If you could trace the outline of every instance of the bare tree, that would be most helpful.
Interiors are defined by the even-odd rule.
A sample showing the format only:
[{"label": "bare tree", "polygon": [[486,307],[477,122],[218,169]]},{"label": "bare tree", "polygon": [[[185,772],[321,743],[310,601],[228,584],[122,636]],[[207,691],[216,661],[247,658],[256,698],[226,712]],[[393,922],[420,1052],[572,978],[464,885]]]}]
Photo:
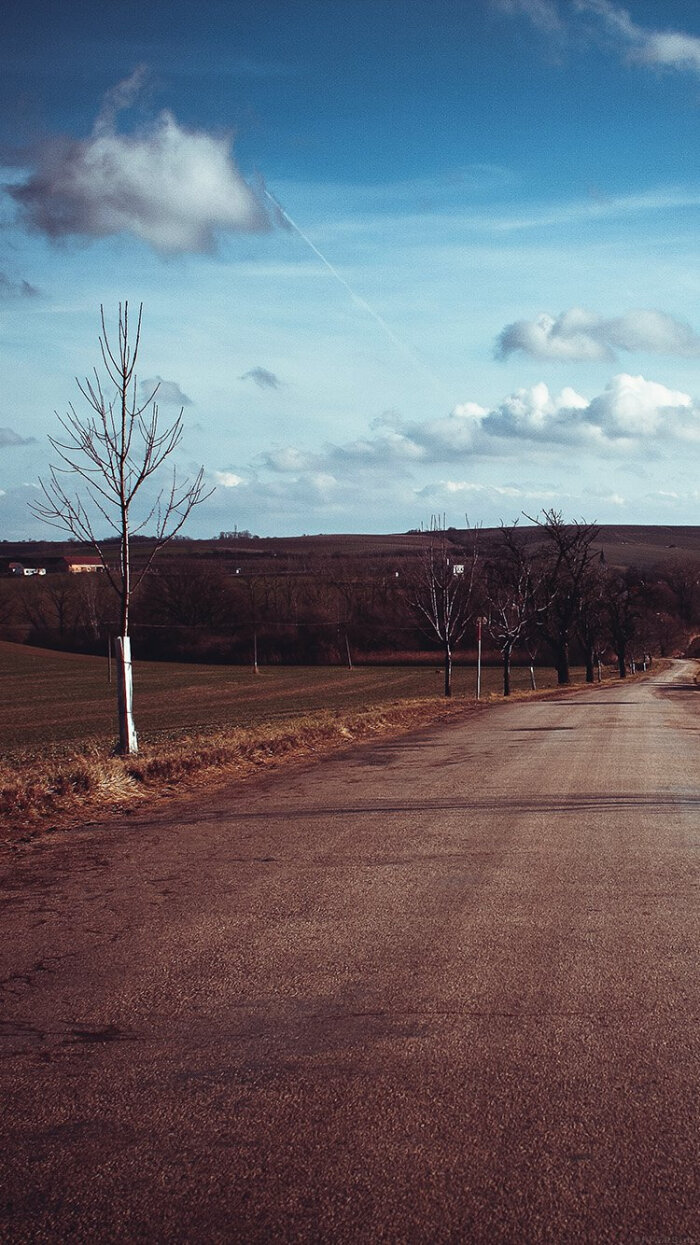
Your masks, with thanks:
[{"label": "bare tree", "polygon": [[685,623],[692,624],[698,619],[698,606],[700,598],[700,563],[693,561],[685,563],[675,558],[665,569],[663,573],[663,579],[675,597],[678,616]]},{"label": "bare tree", "polygon": [[[30,508],[36,516],[94,547],[120,605],[119,635],[115,642],[119,672],[119,750],[123,753],[136,753],[137,743],[131,708],[131,667],[129,621],[131,599],[159,550],[179,532],[193,508],[211,494],[205,490],[203,468],[194,479],[179,480],[174,468],[168,485],[162,487],[138,517],[133,512],[145,486],[175,451],[182,438],[182,409],[174,422],[162,428],[156,399],[158,386],[143,400],[139,400],[136,369],[141,337],[142,303],[138,309],[135,331],[130,324],[128,302],[119,305],[116,341],[109,338],[102,306],[99,343],[103,372],[94,367],[92,375],[76,382],[89,410],[79,415],[72,403],[66,416],[57,415],[63,435],[49,440],[58,459],[46,481],[40,481],[43,497]],[[132,570],[130,538],[150,526],[154,529],[149,554],[136,576]],[[98,528],[104,527],[120,539],[119,565],[109,562]],[[76,475],[80,481],[77,492],[72,486]]]},{"label": "bare tree", "polygon": [[513,649],[520,644],[525,644],[533,637],[540,618],[547,612],[551,603],[544,588],[545,571],[524,541],[516,524],[501,527],[502,546],[484,567],[484,593],[487,605],[487,627],[491,636],[498,645],[502,657],[503,695],[508,696],[511,690],[511,660]]},{"label": "bare tree", "polygon": [[593,545],[600,531],[596,526],[580,521],[565,523],[561,513],[552,509],[543,511],[541,518],[527,517],[539,527],[546,539],[544,546],[547,568],[542,580],[542,589],[548,604],[547,610],[541,612],[538,621],[540,632],[554,652],[558,683],[564,685],[570,682],[569,659],[570,640],[577,621],[584,591],[591,565],[596,555]]},{"label": "bare tree", "polygon": [[425,533],[425,543],[412,570],[407,573],[405,590],[407,602],[427,633],[441,643],[444,661],[444,695],[450,698],[452,691],[452,656],[454,648],[461,640],[472,617],[472,600],[477,560],[477,545],[475,537],[471,550],[456,557],[450,538],[443,522],[433,515],[429,531]]},{"label": "bare tree", "polygon": [[603,554],[590,561],[581,579],[578,608],[575,623],[575,628],[584,656],[586,683],[594,683],[596,659],[600,663],[600,655],[605,629],[603,601],[606,570]]},{"label": "bare tree", "polygon": [[617,657],[619,678],[625,678],[627,673],[628,655],[630,646],[637,637],[641,615],[641,600],[633,572],[621,573],[610,572],[606,577],[604,587],[604,607],[611,646]]}]

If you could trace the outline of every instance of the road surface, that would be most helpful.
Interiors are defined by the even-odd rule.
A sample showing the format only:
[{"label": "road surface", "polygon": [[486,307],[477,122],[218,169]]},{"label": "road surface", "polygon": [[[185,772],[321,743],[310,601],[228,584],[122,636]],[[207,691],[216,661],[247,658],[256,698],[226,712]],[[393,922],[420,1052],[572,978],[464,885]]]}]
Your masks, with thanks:
[{"label": "road surface", "polygon": [[203,799],[178,802],[146,818],[61,835],[31,847],[8,865],[3,884],[0,1199],[0,1240],[16,1242],[700,1242],[698,981],[700,793],[700,700],[693,662],[677,663],[668,674],[564,697],[495,707],[464,721],[374,745]]}]

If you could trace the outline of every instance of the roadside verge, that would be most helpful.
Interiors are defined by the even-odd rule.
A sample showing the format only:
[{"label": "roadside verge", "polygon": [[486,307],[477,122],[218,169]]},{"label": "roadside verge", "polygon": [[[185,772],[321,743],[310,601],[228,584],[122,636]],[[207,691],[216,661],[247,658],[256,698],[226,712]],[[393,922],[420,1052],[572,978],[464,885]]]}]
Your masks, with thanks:
[{"label": "roadside verge", "polygon": [[[193,732],[145,744],[135,759],[106,755],[103,747],[88,741],[75,750],[54,756],[32,754],[0,762],[0,836],[11,849],[57,830],[83,825],[87,821],[128,812],[163,798],[246,779],[267,770],[322,757],[349,745],[373,739],[396,737],[430,725],[473,716],[494,703],[505,704],[502,696],[492,695],[479,702],[462,698],[451,700],[422,699],[398,701],[354,711],[319,711],[257,726],[217,732]],[[514,693],[509,700],[547,699],[554,695],[572,695],[617,681],[609,678],[599,685],[578,684],[540,691]]]}]

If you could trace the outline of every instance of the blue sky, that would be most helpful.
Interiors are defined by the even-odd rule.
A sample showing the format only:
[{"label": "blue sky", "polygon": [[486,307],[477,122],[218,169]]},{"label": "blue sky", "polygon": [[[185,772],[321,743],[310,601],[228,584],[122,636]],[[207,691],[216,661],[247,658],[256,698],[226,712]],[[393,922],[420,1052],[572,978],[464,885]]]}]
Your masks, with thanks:
[{"label": "blue sky", "polygon": [[276,0],[97,5],[8,0],[0,54],[0,536],[10,540],[46,534],[27,507],[49,465],[56,416],[79,398],[74,378],[96,365],[100,303],[113,321],[120,298],[145,305],[140,378],[161,378],[161,417],[172,418],[184,404],[185,436],[176,456],[180,473],[204,470],[216,492],[192,517],[187,531],[202,536],[238,526],[264,534],[404,530],[443,512],[450,523],[506,521],[548,507],[606,523],[700,523],[700,281],[696,243],[699,205],[700,3],[593,0]]}]

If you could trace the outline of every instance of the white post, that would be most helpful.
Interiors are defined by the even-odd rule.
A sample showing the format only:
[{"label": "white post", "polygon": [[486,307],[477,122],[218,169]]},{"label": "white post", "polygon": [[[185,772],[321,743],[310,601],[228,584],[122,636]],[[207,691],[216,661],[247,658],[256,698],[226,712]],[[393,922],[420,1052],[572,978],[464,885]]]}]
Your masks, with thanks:
[{"label": "white post", "polygon": [[534,664],[531,662],[529,669],[530,673],[531,689],[533,691],[537,690]]},{"label": "white post", "polygon": [[482,620],[480,616],[477,623],[477,672],[476,699],[479,700],[481,695],[481,670],[482,648]]},{"label": "white post", "polygon": [[136,755],[138,751],[137,737],[133,717],[133,687],[130,636],[115,637],[114,641],[119,725],[119,752],[123,755]]}]

